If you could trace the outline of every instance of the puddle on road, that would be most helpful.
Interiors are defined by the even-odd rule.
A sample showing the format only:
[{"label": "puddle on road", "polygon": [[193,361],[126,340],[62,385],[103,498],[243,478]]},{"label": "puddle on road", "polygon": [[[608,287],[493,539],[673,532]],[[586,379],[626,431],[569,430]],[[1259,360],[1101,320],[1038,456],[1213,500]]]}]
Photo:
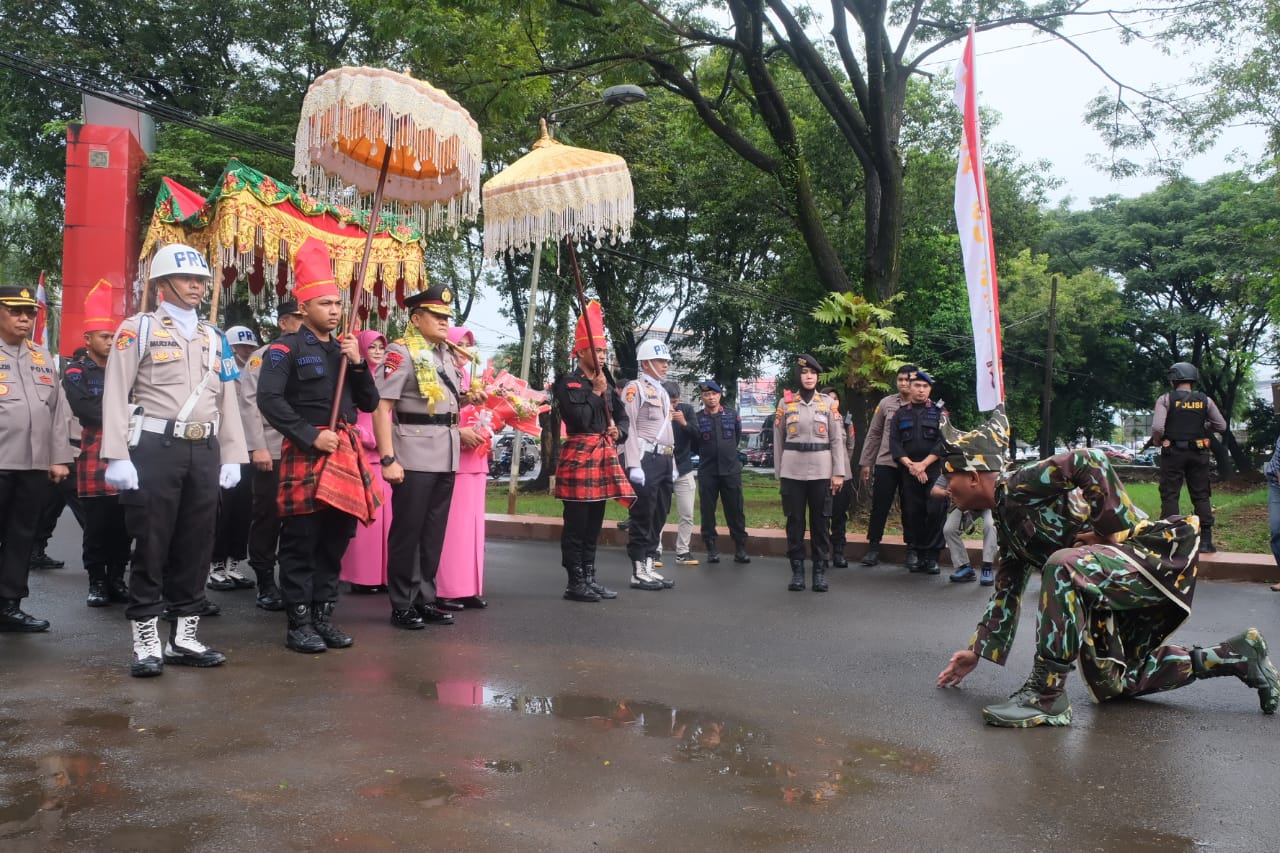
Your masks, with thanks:
[{"label": "puddle on road", "polygon": [[80,806],[110,801],[115,798],[115,789],[96,779],[103,765],[96,755],[88,753],[50,754],[38,760],[28,776],[0,788],[0,840],[33,836],[44,836],[56,830],[63,814]]},{"label": "puddle on road", "polygon": [[442,774],[434,777],[405,777],[390,779],[363,786],[356,792],[363,798],[371,799],[392,798],[414,803],[424,808],[434,808],[448,805],[458,800],[482,797],[486,791],[478,786],[453,782]]},{"label": "puddle on road", "polygon": [[102,731],[127,731],[131,725],[131,719],[129,715],[88,709],[76,709],[69,714],[63,724],[67,726],[91,728]]},{"label": "puddle on road", "polygon": [[[504,691],[474,682],[428,682],[420,688],[424,697],[444,704],[484,708],[568,720],[596,731],[620,730],[671,742],[671,753],[665,760],[699,766],[714,778],[738,780],[757,795],[789,803],[823,803],[872,785],[886,770],[897,774],[918,775],[935,772],[938,764],[935,755],[873,740],[852,739],[833,742],[818,739],[792,747],[797,755],[779,756],[767,745],[769,737],[754,724],[726,715],[680,709],[660,703],[575,694],[544,696]],[[521,772],[501,769],[499,761],[484,761],[485,768],[498,772]]]}]

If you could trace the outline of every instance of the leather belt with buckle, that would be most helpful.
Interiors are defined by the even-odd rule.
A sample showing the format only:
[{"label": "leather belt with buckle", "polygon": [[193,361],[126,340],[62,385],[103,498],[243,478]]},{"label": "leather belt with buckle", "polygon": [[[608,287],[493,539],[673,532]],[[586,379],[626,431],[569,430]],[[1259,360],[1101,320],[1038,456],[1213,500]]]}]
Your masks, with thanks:
[{"label": "leather belt with buckle", "polygon": [[217,431],[214,423],[204,422],[179,422],[144,416],[142,426],[144,431],[189,441],[201,441],[214,437]]}]

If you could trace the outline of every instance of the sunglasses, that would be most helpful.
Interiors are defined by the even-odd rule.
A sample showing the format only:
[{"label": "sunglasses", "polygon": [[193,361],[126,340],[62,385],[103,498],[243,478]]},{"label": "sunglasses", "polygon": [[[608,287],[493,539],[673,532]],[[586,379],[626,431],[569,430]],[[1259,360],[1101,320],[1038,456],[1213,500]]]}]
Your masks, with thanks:
[{"label": "sunglasses", "polygon": [[13,306],[3,305],[10,313],[14,314],[34,317],[38,312],[37,306]]}]

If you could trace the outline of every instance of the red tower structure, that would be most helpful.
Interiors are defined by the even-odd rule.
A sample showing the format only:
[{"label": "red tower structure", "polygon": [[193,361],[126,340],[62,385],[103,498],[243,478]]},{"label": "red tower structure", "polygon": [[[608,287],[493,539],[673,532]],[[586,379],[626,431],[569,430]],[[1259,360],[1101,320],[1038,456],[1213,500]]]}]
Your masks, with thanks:
[{"label": "red tower structure", "polygon": [[133,312],[134,283],[137,275],[141,225],[138,195],[141,167],[147,156],[135,135],[129,128],[91,124],[71,124],[68,128],[66,195],[59,353],[69,357],[80,344],[84,297],[100,278],[108,279],[119,302],[112,308],[121,315]]}]

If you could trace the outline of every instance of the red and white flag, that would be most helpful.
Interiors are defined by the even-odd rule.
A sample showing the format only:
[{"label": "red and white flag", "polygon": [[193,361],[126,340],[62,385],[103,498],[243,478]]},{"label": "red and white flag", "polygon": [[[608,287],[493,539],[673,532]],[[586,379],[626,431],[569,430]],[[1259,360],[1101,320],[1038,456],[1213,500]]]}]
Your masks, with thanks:
[{"label": "red and white flag", "polygon": [[974,30],[971,26],[964,52],[956,70],[955,102],[964,115],[955,191],[955,210],[965,270],[974,337],[977,371],[976,399],[979,411],[989,411],[1004,400],[1002,352],[996,263],[987,195],[974,72]]},{"label": "red and white flag", "polygon": [[47,318],[48,310],[45,287],[45,274],[41,270],[36,294],[37,312],[32,339],[34,343],[40,346],[47,346],[46,336],[47,330]]}]

